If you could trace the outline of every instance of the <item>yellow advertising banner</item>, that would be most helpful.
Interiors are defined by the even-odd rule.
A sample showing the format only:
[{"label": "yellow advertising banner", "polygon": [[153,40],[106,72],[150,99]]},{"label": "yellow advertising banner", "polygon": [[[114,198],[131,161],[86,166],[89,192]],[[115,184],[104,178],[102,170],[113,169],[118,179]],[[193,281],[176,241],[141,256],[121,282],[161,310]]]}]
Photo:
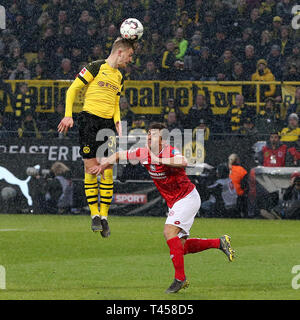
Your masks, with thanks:
[{"label": "yellow advertising banner", "polygon": [[214,114],[226,114],[229,107],[235,104],[235,96],[242,93],[242,86],[238,84],[237,86],[229,85],[210,84],[196,81],[125,81],[124,87],[126,96],[134,112],[143,114],[146,113],[159,114],[162,107],[166,106],[169,98],[173,98],[184,113],[188,113],[188,109],[195,104],[197,94],[203,94],[211,107]]},{"label": "yellow advertising banner", "polygon": [[[195,81],[125,81],[123,94],[126,96],[132,108],[133,112],[141,114],[160,114],[162,107],[166,106],[169,98],[175,99],[178,106],[184,113],[187,113],[191,106],[195,104],[197,94],[203,94],[211,107],[214,114],[226,114],[229,107],[235,104],[235,96],[242,93],[242,85],[231,85],[211,84]],[[11,81],[6,81],[9,91],[0,93],[0,98],[2,105],[6,106],[5,111],[12,112],[12,102],[11,95],[14,96],[18,93],[21,82],[27,82],[29,92],[30,104],[35,108],[36,112],[53,112],[56,105],[61,101],[65,101],[66,92],[72,81],[58,80],[39,80]],[[83,105],[85,88],[78,93],[74,104],[73,111],[75,113],[80,112]]]}]

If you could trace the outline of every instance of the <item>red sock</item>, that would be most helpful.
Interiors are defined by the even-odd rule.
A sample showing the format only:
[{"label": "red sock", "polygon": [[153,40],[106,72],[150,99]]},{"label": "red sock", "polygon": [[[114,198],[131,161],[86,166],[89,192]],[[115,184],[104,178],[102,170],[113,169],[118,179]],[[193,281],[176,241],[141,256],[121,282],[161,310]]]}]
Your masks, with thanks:
[{"label": "red sock", "polygon": [[184,246],[184,254],[195,253],[200,252],[207,249],[214,248],[219,248],[220,246],[220,239],[208,239],[190,238],[192,239],[187,239]]},{"label": "red sock", "polygon": [[175,278],[182,281],[185,279],[184,264],[184,249],[181,241],[178,236],[168,240],[167,243],[170,249],[170,254],[175,270]]}]

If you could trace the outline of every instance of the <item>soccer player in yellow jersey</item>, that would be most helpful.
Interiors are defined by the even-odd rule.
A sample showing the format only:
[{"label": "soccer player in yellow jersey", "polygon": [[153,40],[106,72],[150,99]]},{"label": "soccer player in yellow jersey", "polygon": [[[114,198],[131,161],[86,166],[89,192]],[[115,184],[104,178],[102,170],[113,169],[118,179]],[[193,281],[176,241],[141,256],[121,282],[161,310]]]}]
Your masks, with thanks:
[{"label": "soccer player in yellow jersey", "polygon": [[[133,43],[119,37],[114,43],[109,57],[105,60],[100,60],[92,62],[82,69],[78,76],[69,88],[66,95],[66,103],[65,116],[58,126],[58,132],[66,132],[69,128],[73,127],[72,108],[77,92],[85,86],[87,86],[83,109],[78,118],[80,153],[84,160],[85,174],[84,182],[86,198],[91,212],[92,222],[91,227],[93,231],[101,232],[102,237],[108,237],[110,234],[110,229],[107,221],[108,211],[112,200],[113,192],[113,172],[112,168],[108,168],[101,177],[99,188],[98,187],[97,176],[90,172],[91,168],[99,164],[96,156],[97,150],[104,141],[96,141],[97,132],[102,129],[115,129],[120,137],[122,135],[120,118],[119,101],[123,82],[122,75],[118,68],[124,68],[131,62],[134,51]],[[99,190],[100,188],[100,212],[98,201]]]}]

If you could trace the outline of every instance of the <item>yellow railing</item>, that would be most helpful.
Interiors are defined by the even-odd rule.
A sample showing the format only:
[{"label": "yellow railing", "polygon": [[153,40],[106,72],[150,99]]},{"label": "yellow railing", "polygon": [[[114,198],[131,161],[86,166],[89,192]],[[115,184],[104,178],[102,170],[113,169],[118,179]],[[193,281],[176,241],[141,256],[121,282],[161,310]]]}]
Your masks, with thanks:
[{"label": "yellow railing", "polygon": [[[195,98],[198,93],[204,94],[212,107],[214,114],[226,114],[230,106],[235,105],[235,96],[242,93],[242,88],[248,86],[255,90],[256,101],[246,101],[244,102],[257,108],[257,112],[264,103],[261,99],[261,86],[272,85],[280,86],[283,99],[282,109],[283,114],[288,105],[294,101],[294,94],[296,86],[300,86],[300,82],[283,82],[275,81],[271,82],[263,81],[245,81],[241,82],[225,81],[124,81],[124,93],[129,101],[133,111],[140,114],[159,114],[163,106],[165,106],[169,97],[175,98],[181,110],[186,113],[195,102]],[[28,84],[30,101],[35,107],[36,112],[53,112],[56,104],[60,101],[64,101],[66,92],[72,81],[66,80],[6,80],[13,95],[16,96],[20,83],[25,82]],[[84,91],[80,91],[74,104],[74,112],[80,112],[84,101]],[[4,111],[12,112],[12,105],[8,94],[4,93],[0,98],[6,107]]]}]

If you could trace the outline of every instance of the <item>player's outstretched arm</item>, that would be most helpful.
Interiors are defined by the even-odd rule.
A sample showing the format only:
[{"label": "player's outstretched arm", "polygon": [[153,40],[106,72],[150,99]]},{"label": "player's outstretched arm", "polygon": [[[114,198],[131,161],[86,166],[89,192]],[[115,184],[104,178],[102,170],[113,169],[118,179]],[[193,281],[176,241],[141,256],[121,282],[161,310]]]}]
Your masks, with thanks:
[{"label": "player's outstretched arm", "polygon": [[114,164],[119,162],[119,160],[126,160],[127,158],[127,151],[121,151],[113,154],[109,157],[104,157],[100,159],[99,164],[99,165],[94,166],[90,169],[90,173],[96,175],[101,175],[107,169],[113,166]]},{"label": "player's outstretched arm", "polygon": [[151,163],[156,164],[161,164],[173,167],[182,168],[183,168],[187,167],[188,163],[186,159],[183,155],[177,155],[173,157],[165,158],[160,158],[155,155],[152,152],[151,155]]}]

